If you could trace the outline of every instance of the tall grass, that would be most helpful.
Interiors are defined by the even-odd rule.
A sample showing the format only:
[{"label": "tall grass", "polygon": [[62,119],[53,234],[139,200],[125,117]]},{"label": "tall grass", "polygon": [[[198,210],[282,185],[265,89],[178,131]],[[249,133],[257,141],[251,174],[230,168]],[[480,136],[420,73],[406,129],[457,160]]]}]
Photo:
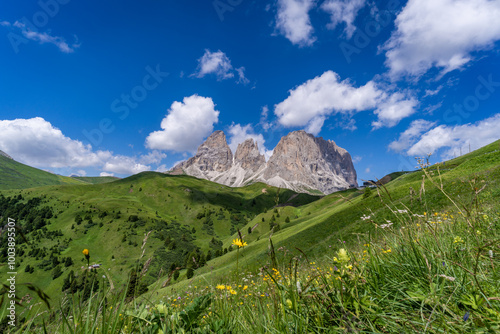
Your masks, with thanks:
[{"label": "tall grass", "polygon": [[[465,203],[444,191],[439,176],[439,170],[431,171],[424,168],[425,176],[450,202],[449,211],[434,212],[430,202],[425,212],[411,212],[408,208],[389,200],[385,203],[392,212],[393,219],[379,218],[368,211],[362,218],[366,224],[376,224],[376,234],[356,244],[346,244],[342,241],[321,259],[309,259],[298,249],[293,250],[275,249],[270,238],[269,264],[256,272],[245,272],[240,263],[239,272],[217,282],[192,281],[187,289],[162,296],[156,293],[149,294],[150,298],[126,300],[126,289],[120,293],[101,289],[84,302],[80,294],[65,298],[50,315],[38,315],[33,307],[26,307],[25,320],[13,333],[270,333],[500,333],[500,228],[498,206],[484,209],[481,204],[482,185],[470,180],[471,195]],[[386,190],[379,189],[382,199]],[[425,201],[424,192],[420,200]]]}]

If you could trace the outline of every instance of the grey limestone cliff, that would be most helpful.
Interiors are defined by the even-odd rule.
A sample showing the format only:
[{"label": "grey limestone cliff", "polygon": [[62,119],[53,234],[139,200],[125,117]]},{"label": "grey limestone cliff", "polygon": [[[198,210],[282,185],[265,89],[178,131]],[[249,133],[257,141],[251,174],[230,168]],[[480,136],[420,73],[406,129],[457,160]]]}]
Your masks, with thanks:
[{"label": "grey limestone cliff", "polygon": [[264,156],[260,153],[256,142],[252,139],[248,139],[239,145],[233,157],[231,150],[227,144],[225,134],[221,131],[216,131],[199,148],[197,154],[188,160],[174,167],[172,173],[184,173],[197,177],[206,179],[230,186],[241,186],[253,182],[263,182],[270,185],[287,188],[301,192],[311,192],[318,191],[327,194],[340,190],[357,186],[357,176],[349,153],[344,149],[336,145],[334,141],[316,137],[303,131],[295,131],[282,138],[276,147],[270,159],[266,162]]}]

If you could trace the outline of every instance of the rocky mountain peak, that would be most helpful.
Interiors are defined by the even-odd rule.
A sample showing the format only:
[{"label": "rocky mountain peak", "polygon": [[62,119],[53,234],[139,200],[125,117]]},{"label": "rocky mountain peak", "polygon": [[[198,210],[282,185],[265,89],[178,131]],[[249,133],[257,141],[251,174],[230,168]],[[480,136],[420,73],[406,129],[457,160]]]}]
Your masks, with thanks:
[{"label": "rocky mountain peak", "polygon": [[252,139],[248,139],[239,144],[235,153],[234,159],[234,163],[241,166],[244,169],[249,169],[253,171],[257,171],[260,168],[266,163],[264,155],[261,155],[258,148],[258,144]]},{"label": "rocky mountain peak", "polygon": [[267,167],[263,174],[263,179],[270,180],[272,185],[289,184],[294,188],[315,189],[327,194],[343,189],[357,186],[357,176],[350,155],[346,150],[339,147],[331,140],[327,141],[322,138],[318,138],[303,131],[295,131],[282,138],[274,150],[273,155],[267,163]]},{"label": "rocky mountain peak", "polygon": [[174,167],[172,173],[182,173],[206,179],[230,186],[241,186],[253,182],[263,182],[275,186],[287,188],[301,192],[312,192],[318,190],[326,194],[336,191],[357,186],[357,177],[350,155],[345,149],[338,147],[334,141],[316,137],[304,131],[295,131],[282,138],[274,150],[272,156],[266,164],[265,158],[259,151],[257,143],[251,138],[238,145],[234,158],[222,131],[216,131],[199,147],[196,155],[188,160]]},{"label": "rocky mountain peak", "polygon": [[180,173],[184,172],[193,176],[208,179],[212,179],[215,173],[225,172],[231,168],[233,161],[233,155],[231,150],[227,143],[225,134],[221,131],[216,131],[210,135],[204,143],[199,147],[195,156],[180,164],[174,167],[173,172],[176,173]]},{"label": "rocky mountain peak", "polygon": [[206,148],[223,148],[228,147],[226,137],[223,131],[219,130],[212,133],[198,149],[198,153],[199,152],[201,148],[202,150]]}]

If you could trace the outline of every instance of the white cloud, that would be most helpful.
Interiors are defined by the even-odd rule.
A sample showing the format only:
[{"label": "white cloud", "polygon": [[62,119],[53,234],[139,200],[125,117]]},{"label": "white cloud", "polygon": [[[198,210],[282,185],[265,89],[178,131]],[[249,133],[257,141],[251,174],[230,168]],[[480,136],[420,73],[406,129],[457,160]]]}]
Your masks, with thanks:
[{"label": "white cloud", "polygon": [[155,171],[157,172],[164,173],[168,171],[170,169],[168,168],[167,168],[165,164],[161,164],[163,165],[159,165]]},{"label": "white cloud", "polygon": [[365,0],[325,0],[321,6],[323,10],[330,14],[331,19],[331,23],[327,24],[327,28],[331,29],[335,29],[337,25],[343,22],[347,25],[344,30],[348,39],[351,38],[356,29],[353,23],[360,9],[362,9],[365,5]]},{"label": "white cloud", "polygon": [[362,161],[363,158],[360,156],[354,156],[352,157],[352,161],[355,165],[356,164]]},{"label": "white cloud", "polygon": [[[10,27],[14,27],[18,29],[25,38],[42,44],[46,43],[55,45],[61,51],[65,53],[70,53],[74,52],[76,48],[80,46],[77,41],[71,45],[66,42],[64,38],[50,35],[50,31],[48,32],[42,32],[34,31],[29,28],[23,22],[16,21],[12,24],[6,21],[2,21],[0,25]],[[75,40],[77,40],[76,35]]]},{"label": "white cloud", "polygon": [[118,156],[113,156],[108,159],[103,166],[103,170],[107,172],[112,172],[120,174],[136,174],[145,171],[151,170],[151,167],[137,162],[135,158],[126,156],[116,155]]},{"label": "white cloud", "polygon": [[468,152],[469,144],[472,150],[477,149],[490,143],[500,138],[498,129],[500,129],[500,113],[493,116],[473,124],[469,124],[452,126],[441,125],[434,128],[423,134],[416,143],[411,146],[407,152],[408,156],[423,156],[430,153],[434,153],[440,149],[449,148],[440,155],[444,159],[449,159],[460,153],[461,149],[463,153]]},{"label": "white cloud", "polygon": [[99,165],[105,159],[111,156],[110,151],[93,151],[91,145],[85,145],[81,142],[67,137],[57,128],[53,127],[51,123],[39,117],[28,119],[0,120],[0,149],[6,152],[17,160],[32,166],[57,168],[68,167],[86,167]]},{"label": "white cloud", "polygon": [[[92,167],[99,167],[108,172],[113,172],[121,174],[131,174],[150,169],[150,167],[137,162],[135,157],[128,157],[114,154],[110,151],[93,151],[91,145],[85,145],[80,141],[72,139],[66,136],[49,122],[39,117],[28,119],[0,120],[0,150],[7,152],[16,160],[31,166],[42,168],[79,168],[78,174],[87,175],[81,168]],[[147,156],[138,159],[148,159]]]},{"label": "white cloud", "polygon": [[230,60],[224,52],[220,51],[214,52],[210,52],[210,50],[206,49],[204,54],[198,61],[198,66],[197,70],[194,74],[196,77],[201,78],[208,74],[215,74],[219,80],[229,79],[234,77],[233,68]]},{"label": "white cloud", "polygon": [[275,113],[278,117],[279,123],[287,127],[305,126],[309,129],[319,133],[322,125],[327,116],[338,113],[349,116],[357,112],[374,109],[378,117],[378,121],[373,124],[375,128],[382,126],[393,126],[403,118],[413,113],[416,101],[399,92],[389,93],[378,87],[374,81],[370,81],[363,86],[355,88],[349,80],[340,81],[339,75],[331,71],[327,71],[320,76],[316,77],[289,91],[289,97],[275,106]]},{"label": "white cloud", "polygon": [[152,151],[146,155],[141,156],[140,162],[144,164],[154,164],[159,165],[163,159],[167,157],[168,156],[164,153],[156,150],[154,150]]},{"label": "white cloud", "polygon": [[370,81],[364,86],[356,88],[347,80],[340,82],[338,74],[331,71],[327,71],[321,75],[309,80],[297,87],[289,91],[289,97],[275,106],[275,113],[279,118],[279,122],[285,126],[304,126],[315,117],[328,115],[336,112],[358,111],[375,108],[377,104],[377,100],[381,97],[382,93],[376,89],[374,82]]},{"label": "white cloud", "polygon": [[181,103],[177,101],[173,103],[168,111],[168,115],[162,120],[161,125],[162,130],[150,133],[146,140],[146,147],[158,150],[167,150],[181,152],[189,151],[190,152],[195,152],[198,146],[203,142],[204,138],[211,134],[214,128],[214,124],[218,122],[219,111],[215,111],[215,105],[211,98],[198,96],[196,94],[189,97],[185,97]]},{"label": "white cloud", "polygon": [[113,177],[114,175],[114,173],[102,172],[100,174],[101,177]]},{"label": "white cloud", "polygon": [[389,144],[389,149],[394,150],[392,151],[400,152],[407,149],[412,146],[416,142],[423,132],[428,131],[432,127],[436,125],[436,122],[432,122],[421,119],[419,119],[412,122],[407,130],[400,134],[399,139],[394,141]]},{"label": "white cloud", "polygon": [[245,85],[250,82],[245,75],[245,67],[234,68],[228,56],[223,52],[219,50],[215,52],[211,52],[210,50],[206,49],[204,54],[198,61],[198,66],[196,72],[191,75],[200,78],[207,76],[205,75],[215,74],[218,80],[222,80],[234,78],[237,73],[237,82]]},{"label": "white cloud", "polygon": [[438,94],[441,90],[443,87],[443,85],[438,86],[435,90],[427,89],[425,91],[425,95],[423,96],[424,98],[430,96],[434,96]]},{"label": "white cloud", "polygon": [[77,173],[81,176],[86,176],[87,174],[85,170],[78,170]]},{"label": "white cloud", "polygon": [[265,146],[265,140],[262,134],[255,133],[253,128],[250,124],[243,126],[239,124],[232,124],[228,130],[229,136],[229,142],[228,144],[234,154],[237,148],[238,144],[243,143],[245,140],[250,138],[257,142],[258,147],[260,153],[264,155],[267,161],[272,154],[272,150],[267,150]]},{"label": "white cloud", "polygon": [[414,98],[406,96],[407,95],[397,92],[391,95],[384,101],[380,103],[374,113],[378,116],[378,120],[372,123],[374,130],[385,126],[388,127],[392,127],[398,124],[400,120],[409,116],[413,114],[418,103]]},{"label": "white cloud", "polygon": [[309,12],[315,5],[315,0],[278,0],[277,5],[278,7],[276,17],[276,27],[282,35],[283,35],[294,44],[301,46],[311,46],[316,39],[313,35],[314,31],[310,21]]},{"label": "white cloud", "polygon": [[249,83],[250,81],[246,78],[244,73],[245,69],[245,67],[240,67],[235,69],[238,74],[238,79],[237,83],[240,83],[245,85]]},{"label": "white cloud", "polygon": [[402,75],[421,76],[433,67],[441,68],[441,75],[462,67],[472,59],[471,52],[490,48],[500,37],[500,1],[482,0],[439,0],[409,0],[395,21],[396,30],[384,47],[386,51],[386,64],[390,69],[391,77],[396,78]]},{"label": "white cloud", "polygon": [[325,117],[323,116],[317,116],[312,119],[309,122],[306,128],[305,127],[305,131],[314,135],[317,136],[321,130],[325,120]]},{"label": "white cloud", "polygon": [[269,120],[268,119],[269,107],[266,105],[262,107],[261,115],[259,124],[262,128],[265,132],[266,131],[272,127],[272,123],[267,121]]}]

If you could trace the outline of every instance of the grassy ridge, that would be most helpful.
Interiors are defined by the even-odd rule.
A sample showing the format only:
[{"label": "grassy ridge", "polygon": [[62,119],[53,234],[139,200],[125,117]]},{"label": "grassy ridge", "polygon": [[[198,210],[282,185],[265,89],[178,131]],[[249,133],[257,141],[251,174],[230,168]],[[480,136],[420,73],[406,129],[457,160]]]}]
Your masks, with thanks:
[{"label": "grassy ridge", "polygon": [[110,176],[92,177],[86,177],[75,176],[71,177],[71,178],[82,181],[88,183],[93,184],[97,184],[113,182],[114,181],[119,180],[119,178]]},{"label": "grassy ridge", "polygon": [[84,184],[81,181],[68,177],[57,175],[34,168],[15,161],[4,156],[0,155],[0,190],[7,189],[22,189],[48,185],[67,184]]}]

